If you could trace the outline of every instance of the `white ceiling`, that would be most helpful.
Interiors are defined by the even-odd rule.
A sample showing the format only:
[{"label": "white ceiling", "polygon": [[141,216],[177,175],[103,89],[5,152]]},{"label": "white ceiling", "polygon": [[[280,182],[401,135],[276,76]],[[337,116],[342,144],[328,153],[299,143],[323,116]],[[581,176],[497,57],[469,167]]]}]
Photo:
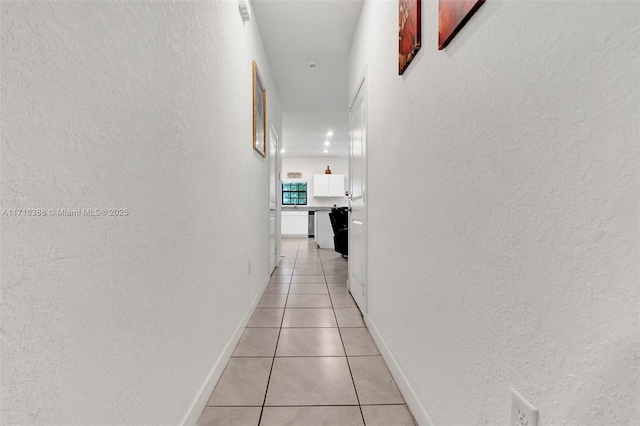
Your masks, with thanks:
[{"label": "white ceiling", "polygon": [[[283,129],[280,139],[285,150],[284,156],[335,156],[346,157],[348,153],[348,56],[363,0],[252,0],[253,15],[258,24],[283,113]],[[317,61],[317,68],[309,68],[310,61]],[[334,136],[328,137],[326,133],[333,130]],[[323,144],[329,140],[329,147]]]}]

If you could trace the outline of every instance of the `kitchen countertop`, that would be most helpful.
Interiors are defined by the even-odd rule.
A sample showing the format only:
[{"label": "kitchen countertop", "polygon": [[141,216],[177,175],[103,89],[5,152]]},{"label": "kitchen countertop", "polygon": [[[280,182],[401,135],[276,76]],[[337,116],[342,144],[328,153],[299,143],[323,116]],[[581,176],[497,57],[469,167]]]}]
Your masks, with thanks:
[{"label": "kitchen countertop", "polygon": [[313,207],[315,206],[282,206],[282,211],[330,211],[334,207],[321,206]]}]

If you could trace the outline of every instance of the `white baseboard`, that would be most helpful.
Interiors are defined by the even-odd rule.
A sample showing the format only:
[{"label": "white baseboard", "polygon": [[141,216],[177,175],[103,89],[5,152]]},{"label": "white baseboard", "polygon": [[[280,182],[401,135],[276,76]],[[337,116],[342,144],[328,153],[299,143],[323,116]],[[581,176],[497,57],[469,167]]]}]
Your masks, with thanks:
[{"label": "white baseboard", "polygon": [[378,331],[370,316],[366,313],[364,316],[365,322],[376,344],[407,404],[410,410],[419,426],[435,426],[430,416],[415,392],[413,388],[399,365],[392,354],[387,344]]},{"label": "white baseboard", "polygon": [[180,424],[182,426],[195,426],[199,417],[203,411],[209,398],[222,374],[254,311],[265,289],[269,282],[270,277],[268,275],[263,282],[260,288],[236,329],[225,346],[222,353],[214,363],[210,372]]}]

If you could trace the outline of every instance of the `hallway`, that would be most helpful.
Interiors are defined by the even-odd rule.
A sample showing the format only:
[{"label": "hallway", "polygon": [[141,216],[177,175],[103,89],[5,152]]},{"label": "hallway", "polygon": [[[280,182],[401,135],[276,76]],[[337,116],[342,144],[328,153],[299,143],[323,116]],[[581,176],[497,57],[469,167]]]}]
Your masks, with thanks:
[{"label": "hallway", "polygon": [[[420,2],[421,47],[404,73],[399,75],[399,25],[403,0],[241,0],[132,2],[108,1],[3,1],[0,10],[0,214],[0,425],[190,426],[203,425],[316,424],[411,424],[423,426],[506,425],[517,410],[511,399],[515,391],[539,410],[540,425],[635,426],[640,418],[640,84],[640,1],[485,1],[444,50],[439,48],[440,1]],[[362,89],[366,156],[357,165],[367,179],[361,195],[367,204],[361,245],[351,244],[351,262],[358,247],[367,255],[362,268],[367,302],[363,321],[345,287],[346,262],[330,250],[317,250],[306,238],[279,240],[282,203],[272,192],[290,174],[306,185],[307,210],[347,203],[315,192],[314,176],[327,168],[354,181],[346,156],[350,130],[349,109]],[[284,259],[274,275],[271,249],[281,246]],[[293,220],[296,234],[307,235],[304,216]]]},{"label": "hallway", "polygon": [[198,426],[265,425],[368,425],[414,425],[413,421],[400,394],[379,353],[345,284],[347,277],[347,261],[334,251],[318,249],[314,241],[306,238],[283,238],[281,263],[274,272],[265,291],[205,409],[198,422]]}]

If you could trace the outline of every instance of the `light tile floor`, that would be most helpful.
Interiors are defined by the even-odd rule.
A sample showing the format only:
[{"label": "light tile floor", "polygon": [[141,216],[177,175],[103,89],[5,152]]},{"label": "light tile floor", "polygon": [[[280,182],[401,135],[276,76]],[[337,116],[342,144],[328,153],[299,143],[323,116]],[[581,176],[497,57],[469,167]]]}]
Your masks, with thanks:
[{"label": "light tile floor", "polygon": [[284,238],[282,244],[282,259],[275,271],[227,366],[198,422],[198,426],[253,426],[264,425],[327,426],[374,425],[395,426],[415,424],[398,389],[364,323],[361,314],[347,290],[347,261],[334,251],[319,249],[309,238]]}]

